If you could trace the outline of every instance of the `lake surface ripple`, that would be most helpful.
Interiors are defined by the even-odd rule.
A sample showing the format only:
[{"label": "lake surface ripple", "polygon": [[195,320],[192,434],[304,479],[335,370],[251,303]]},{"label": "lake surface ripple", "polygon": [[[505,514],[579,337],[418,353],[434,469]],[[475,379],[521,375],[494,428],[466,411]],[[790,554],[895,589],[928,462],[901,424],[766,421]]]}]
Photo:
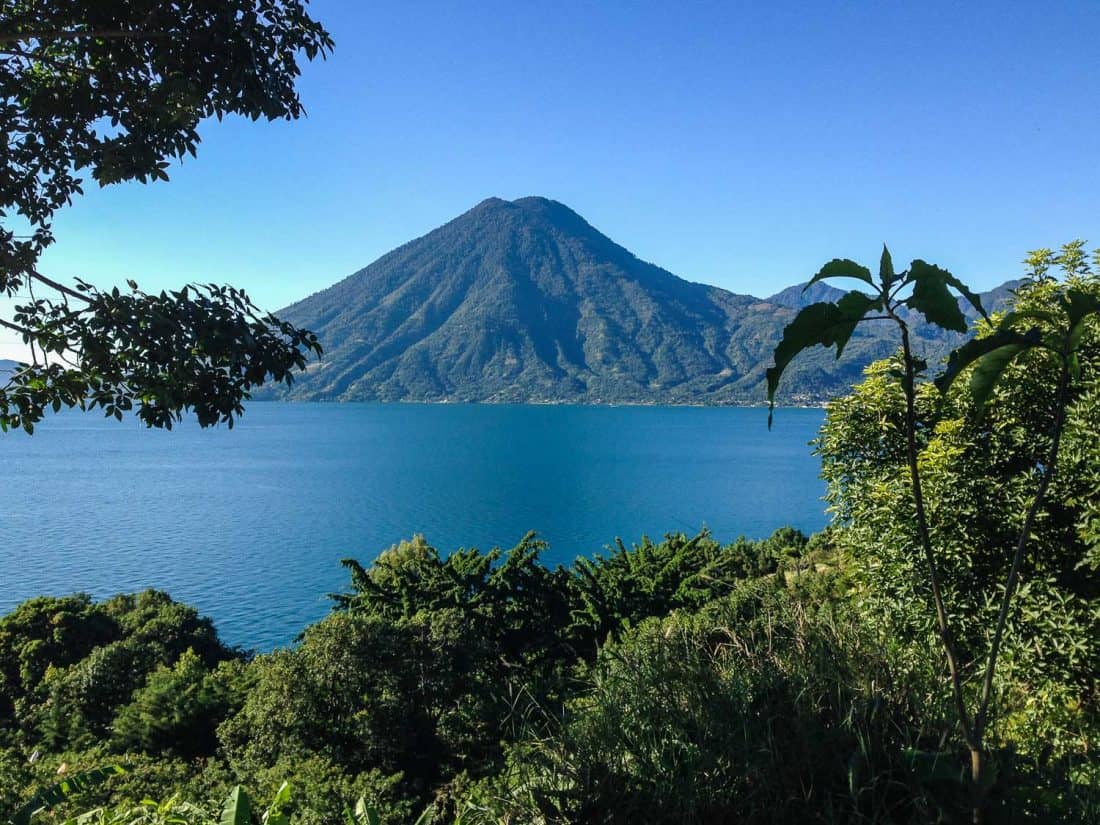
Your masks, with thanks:
[{"label": "lake surface ripple", "polygon": [[202,430],[188,422],[169,432],[147,430],[132,419],[119,424],[95,414],[63,413],[44,422],[31,438],[14,432],[0,438],[0,460],[7,488],[0,509],[0,613],[31,596],[82,591],[101,597],[155,586],[211,616],[227,642],[264,650],[289,643],[305,626],[328,612],[327,594],[345,588],[348,577],[338,561],[350,555],[367,562],[396,541],[421,532],[443,553],[461,546],[510,547],[532,528],[552,545],[542,558],[550,566],[600,552],[614,541],[709,528],[723,543],[742,535],[757,539],[788,523],[810,533],[826,524],[818,462],[807,445],[824,420],[821,409],[778,410],[775,429],[768,433],[765,409],[735,408],[253,403],[235,429]]}]

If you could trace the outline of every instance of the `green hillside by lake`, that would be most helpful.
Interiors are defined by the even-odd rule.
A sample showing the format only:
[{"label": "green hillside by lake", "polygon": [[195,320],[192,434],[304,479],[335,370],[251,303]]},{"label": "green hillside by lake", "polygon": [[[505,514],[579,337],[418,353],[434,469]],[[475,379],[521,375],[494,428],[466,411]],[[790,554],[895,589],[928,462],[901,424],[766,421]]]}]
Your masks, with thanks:
[{"label": "green hillside by lake", "polygon": [[[598,231],[564,204],[533,196],[514,201],[491,198],[443,226],[391,252],[346,279],[283,310],[279,315],[315,331],[326,352],[280,396],[306,400],[338,400],[708,404],[761,404],[766,398],[764,373],[785,326],[810,300],[834,300],[841,292],[822,283],[803,296],[800,285],[763,299],[685,280],[640,259]],[[786,403],[820,403],[848,391],[868,364],[893,352],[897,345],[887,327],[859,329],[840,360],[823,351],[809,353],[792,367],[779,399]],[[916,350],[931,363],[939,363],[966,336],[942,331],[916,314],[911,318]],[[983,296],[990,309],[1002,308],[1010,296],[1008,284]]]}]

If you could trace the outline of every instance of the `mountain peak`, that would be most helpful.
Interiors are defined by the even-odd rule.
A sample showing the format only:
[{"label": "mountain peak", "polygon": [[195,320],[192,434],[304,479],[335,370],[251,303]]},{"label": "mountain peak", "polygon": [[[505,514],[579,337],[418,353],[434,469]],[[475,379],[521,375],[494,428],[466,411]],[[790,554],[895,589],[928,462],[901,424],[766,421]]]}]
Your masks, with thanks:
[{"label": "mountain peak", "polygon": [[531,217],[548,219],[554,222],[564,222],[568,224],[581,224],[588,226],[587,222],[576,212],[561,202],[542,196],[526,196],[510,201],[493,195],[481,201],[466,214],[503,213],[521,214]]},{"label": "mountain peak", "polygon": [[470,211],[484,211],[509,205],[511,202],[496,196],[491,196],[486,198],[474,206]]},{"label": "mountain peak", "polygon": [[769,303],[793,309],[800,309],[813,303],[837,301],[845,292],[823,282],[819,282],[811,286],[806,283],[793,285],[765,299]]},{"label": "mountain peak", "polygon": [[577,214],[570,208],[558,201],[542,196],[526,196],[512,201],[512,205],[531,211],[552,211],[565,212],[573,215]]},{"label": "mountain peak", "polygon": [[[805,293],[794,287],[765,301],[686,281],[638,258],[593,227],[569,207],[547,197],[529,196],[511,201],[491,196],[455,219],[385,255],[351,276],[279,313],[289,321],[317,332],[326,356],[296,381],[290,395],[300,399],[708,403],[759,402],[764,398],[764,371],[784,328],[804,301],[834,299],[837,291],[820,284]],[[819,399],[846,390],[868,362],[894,351],[893,339],[862,330],[856,334],[839,363],[825,350],[804,355],[789,378],[788,396]],[[915,342],[929,358],[942,356],[941,339],[927,339],[915,328]]]}]

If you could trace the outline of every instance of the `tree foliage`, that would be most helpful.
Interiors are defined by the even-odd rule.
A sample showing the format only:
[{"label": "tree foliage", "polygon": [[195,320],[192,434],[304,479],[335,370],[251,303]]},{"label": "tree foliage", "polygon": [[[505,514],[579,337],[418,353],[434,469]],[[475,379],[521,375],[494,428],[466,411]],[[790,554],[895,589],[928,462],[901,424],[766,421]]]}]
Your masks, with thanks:
[{"label": "tree foliage", "polygon": [[11,319],[0,318],[0,325],[19,334],[32,353],[30,362],[17,369],[0,390],[0,425],[31,429],[49,411],[65,406],[96,407],[119,417],[133,407],[148,426],[169,427],[186,411],[194,411],[201,425],[234,421],[251,389],[267,380],[286,381],[319,346],[315,335],[258,310],[244,291],[203,283],[152,295],[129,280],[127,290],[101,289],[82,281],[67,285],[39,271],[38,259],[54,239],[51,227],[56,212],[82,193],[86,175],[101,186],[128,181],[167,180],[170,162],[196,153],[202,119],[236,114],[254,119],[297,119],[304,111],[295,89],[301,60],[323,56],[333,47],[329,34],[307,13],[304,0],[188,0],[166,4],[152,0],[83,0],[69,4],[15,0],[6,4],[0,23],[0,130],[6,136],[0,159],[0,294],[19,300]]},{"label": "tree foliage", "polygon": [[[1014,552],[999,555],[999,573],[978,582],[977,598],[999,606],[987,622],[977,604],[961,609],[945,595],[944,550],[932,533],[957,515],[949,504],[933,501],[926,493],[927,444],[919,410],[919,382],[928,365],[915,356],[905,310],[921,312],[930,322],[949,330],[966,330],[966,320],[951,289],[955,289],[985,317],[979,298],[949,272],[916,259],[904,273],[896,274],[888,249],[883,248],[877,285],[867,269],[849,260],[833,260],[810,283],[835,276],[856,279],[873,287],[874,295],[851,291],[835,304],[814,304],[803,310],[787,328],[775,354],[775,366],[768,371],[769,395],[772,404],[782,372],[798,353],[817,344],[835,345],[839,354],[856,326],[867,319],[893,321],[900,334],[901,352],[897,367],[886,369],[885,376],[899,380],[902,415],[899,427],[872,426],[872,435],[887,436],[892,430],[902,437],[901,457],[907,484],[901,497],[893,501],[892,521],[912,530],[912,544],[923,557],[920,565],[947,666],[959,732],[969,752],[973,822],[981,822],[988,792],[995,779],[995,769],[987,763],[987,737],[994,713],[994,683],[1006,630],[1014,614],[1014,599],[1032,532],[1047,505],[1047,493],[1055,475],[1075,384],[1083,380],[1082,359],[1088,355],[1087,337],[1100,317],[1100,304],[1082,240],[1064,245],[1059,256],[1045,249],[1031,254],[1026,262],[1036,270],[1032,275],[1046,290],[1047,305],[1020,306],[1000,318],[993,329],[953,351],[937,384],[941,393],[948,393],[961,373],[970,372],[970,400],[979,418],[1009,366],[1021,358],[1053,381],[1052,392],[1033,400],[1032,410],[1050,412],[1050,423],[1016,458],[1034,469],[1034,486],[1027,493],[1021,522],[1012,526]],[[1046,275],[1052,264],[1061,265],[1068,281],[1056,286]],[[979,652],[972,642],[980,628],[989,628],[988,642]],[[970,650],[960,648],[959,633],[970,636]],[[1046,435],[1048,442],[1042,452],[1034,448]],[[966,535],[970,525],[959,524],[959,535]],[[974,691],[968,683],[972,677],[978,686]],[[947,544],[959,538],[948,533]],[[867,316],[872,309],[884,314]]]},{"label": "tree foliage", "polygon": [[[150,594],[96,604],[85,598],[29,601],[0,624],[0,661],[28,662],[14,707],[12,744],[59,754],[74,748],[84,752],[83,760],[127,760],[129,775],[111,786],[144,790],[158,782],[176,782],[173,765],[193,780],[193,795],[218,782],[249,781],[263,794],[273,794],[283,779],[296,776],[302,789],[292,810],[302,823],[332,823],[349,799],[361,796],[393,821],[408,821],[434,799],[441,818],[456,812],[470,784],[502,769],[506,745],[544,727],[585,684],[587,670],[608,640],[622,638],[636,626],[675,609],[693,610],[755,578],[797,576],[808,553],[827,553],[827,543],[785,528],[766,540],[720,544],[708,535],[674,535],[628,547],[620,542],[604,555],[553,571],[538,561],[543,544],[529,534],[511,551],[470,549],[442,555],[421,538],[398,544],[366,566],[349,561],[350,588],[336,597],[333,614],[307,629],[297,646],[244,662],[216,644],[164,597]],[[216,760],[196,775],[195,765]]]},{"label": "tree foliage", "polygon": [[193,608],[174,602],[165,593],[149,591],[131,596],[121,596],[96,604],[86,596],[32,599],[0,620],[0,710],[0,738],[53,749],[86,745],[109,737],[119,709],[131,702],[134,693],[161,667],[172,667],[186,654],[209,668],[235,655],[220,643],[211,621],[200,617]]},{"label": "tree foliage", "polygon": [[[999,369],[996,383],[972,367],[970,381],[940,382],[949,392],[944,400],[930,384],[920,387],[917,403],[922,472],[945,590],[954,615],[972,617],[957,626],[969,686],[978,690],[982,657],[992,642],[1013,550],[1051,456],[1051,436],[1062,405],[1058,398],[1059,356],[1045,347],[1027,346]],[[1076,349],[1077,376],[1067,387],[1065,431],[1046,502],[1028,530],[1015,605],[1006,625],[998,704],[1005,710],[1001,728],[993,733],[1051,754],[1080,748],[1080,724],[1096,725],[1095,673],[1100,671],[1099,585],[1088,564],[1098,551],[1093,524],[1100,462],[1095,433],[1100,416],[1100,329],[1094,317]],[[817,446],[833,512],[845,528],[837,534],[839,543],[861,561],[868,596],[899,632],[913,637],[935,633],[930,616],[916,607],[929,599],[922,561],[913,549],[919,542],[914,522],[896,517],[912,493],[905,461],[905,403],[890,362],[874,365],[852,395],[832,403]],[[1071,276],[1065,285],[1043,277],[1019,290],[1014,310],[984,326],[970,351],[996,352],[996,345],[983,344],[1020,321],[1036,322],[1034,341],[1064,336],[1071,319],[1064,307],[1070,293],[1100,294],[1095,278]],[[1066,709],[1060,733],[1044,726],[1038,737],[1034,721],[1058,707]],[[1081,712],[1092,720],[1072,719]]]}]

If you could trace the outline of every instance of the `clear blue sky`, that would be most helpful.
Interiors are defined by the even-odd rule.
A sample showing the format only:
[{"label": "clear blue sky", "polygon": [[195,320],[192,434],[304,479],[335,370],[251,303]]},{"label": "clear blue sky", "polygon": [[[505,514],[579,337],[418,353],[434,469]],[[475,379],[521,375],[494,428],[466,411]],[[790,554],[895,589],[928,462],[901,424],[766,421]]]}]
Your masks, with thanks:
[{"label": "clear blue sky", "polygon": [[173,168],[171,183],[93,191],[56,219],[57,243],[42,268],[56,277],[81,275],[106,284],[133,277],[149,288],[209,279],[243,285],[267,308],[277,308],[342,278],[390,249],[439,225],[490,195],[513,198],[536,193],[561,200],[631,251],[686,278],[763,296],[805,278],[834,255],[873,261],[883,239],[903,261],[919,256],[947,266],[978,288],[1018,274],[1024,250],[1081,236],[1100,244],[1100,2],[1079,2],[527,3],[313,2],[312,9],[337,39],[333,57],[308,67],[299,87],[310,114],[302,121],[267,125],[238,120],[205,124],[198,158]]}]

